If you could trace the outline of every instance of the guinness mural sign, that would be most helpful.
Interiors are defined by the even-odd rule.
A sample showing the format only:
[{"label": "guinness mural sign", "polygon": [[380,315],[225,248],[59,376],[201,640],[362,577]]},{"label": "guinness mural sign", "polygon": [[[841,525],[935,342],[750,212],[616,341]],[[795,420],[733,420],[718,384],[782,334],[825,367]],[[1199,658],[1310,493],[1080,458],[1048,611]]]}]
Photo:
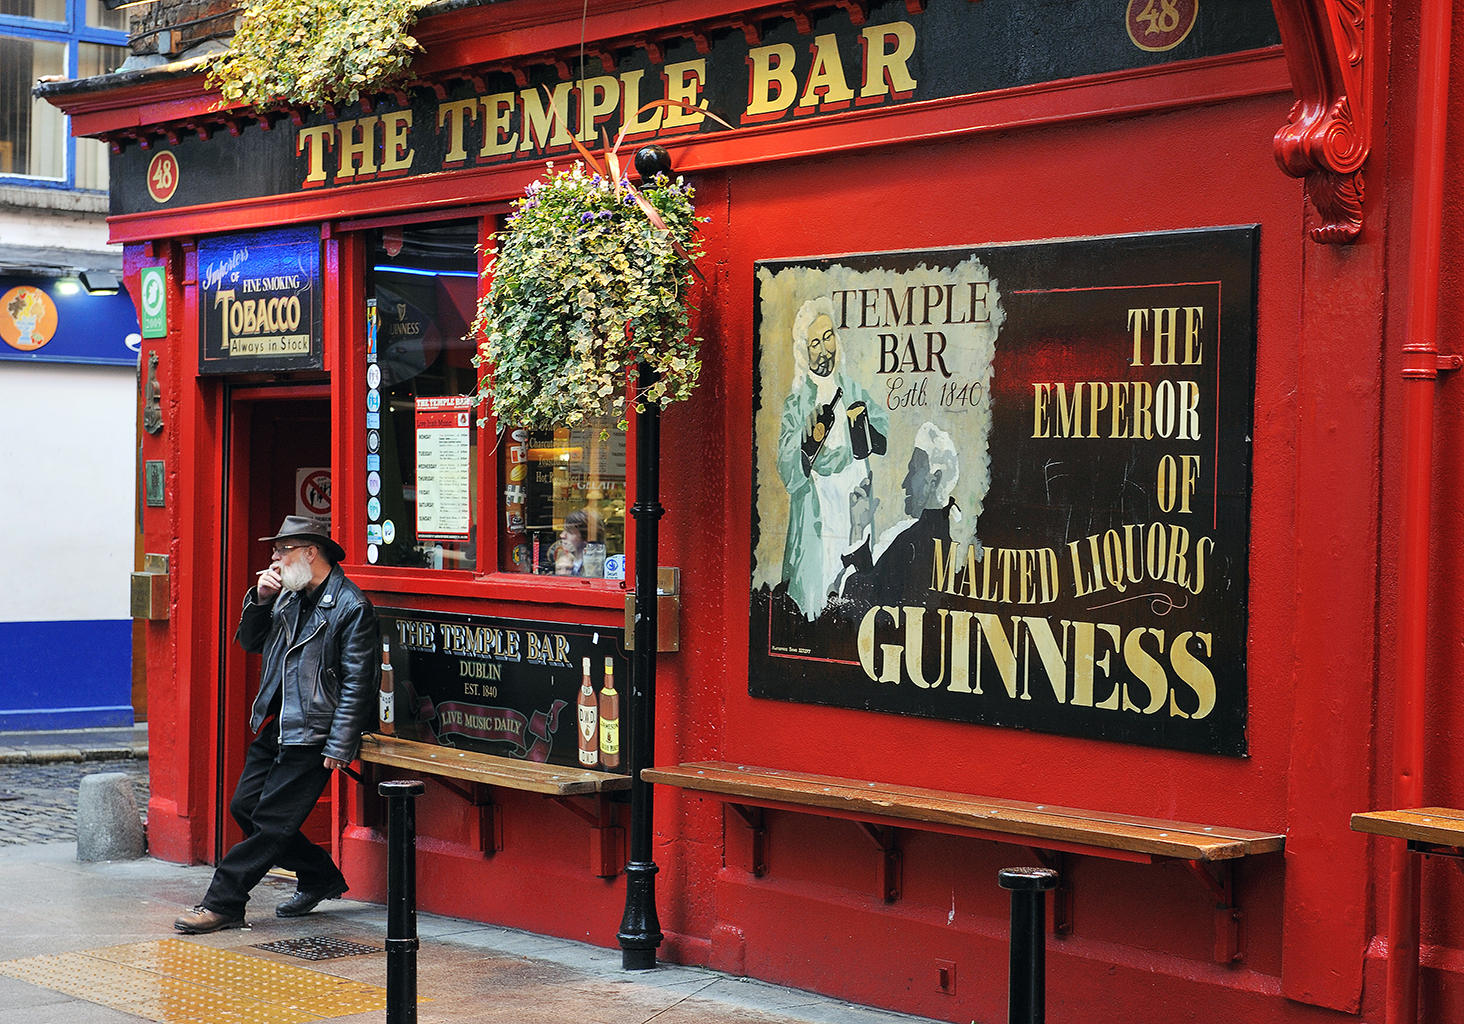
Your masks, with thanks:
[{"label": "guinness mural sign", "polygon": [[[341,188],[368,182],[573,156],[575,140],[591,148],[623,129],[631,142],[728,131],[709,112],[740,133],[823,118],[857,118],[878,110],[1278,45],[1279,36],[1269,0],[1233,0],[1224,4],[1115,2],[1029,3],[1022,0],[929,0],[925,3],[885,0],[713,24],[659,40],[594,41],[586,66],[567,55],[515,68],[473,69],[368,105],[272,118],[270,130],[234,117],[227,131],[156,138],[150,150],[131,144],[113,158],[112,214],[143,213],[223,201]],[[682,106],[646,106],[664,98]]]},{"label": "guinness mural sign", "polygon": [[200,374],[317,369],[323,367],[321,321],[320,242],[318,228],[307,227],[213,237],[199,240],[197,253],[200,290]]},{"label": "guinness mural sign", "polygon": [[760,263],[756,269],[753,527],[749,691],[755,696],[948,719],[1229,755],[1246,754],[1248,531],[1258,228],[1236,228]]}]

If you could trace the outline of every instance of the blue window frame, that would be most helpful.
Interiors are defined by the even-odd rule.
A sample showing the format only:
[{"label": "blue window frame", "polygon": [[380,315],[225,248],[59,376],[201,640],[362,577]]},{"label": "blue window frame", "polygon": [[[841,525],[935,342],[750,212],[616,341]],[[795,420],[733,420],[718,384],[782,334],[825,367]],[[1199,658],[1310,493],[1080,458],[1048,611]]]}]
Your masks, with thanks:
[{"label": "blue window frame", "polygon": [[127,56],[127,12],[106,10],[100,0],[0,0],[0,184],[19,184],[60,189],[107,191],[107,153],[101,141],[71,139],[68,119],[49,104],[32,99],[30,92],[38,76],[88,77],[114,71]]}]

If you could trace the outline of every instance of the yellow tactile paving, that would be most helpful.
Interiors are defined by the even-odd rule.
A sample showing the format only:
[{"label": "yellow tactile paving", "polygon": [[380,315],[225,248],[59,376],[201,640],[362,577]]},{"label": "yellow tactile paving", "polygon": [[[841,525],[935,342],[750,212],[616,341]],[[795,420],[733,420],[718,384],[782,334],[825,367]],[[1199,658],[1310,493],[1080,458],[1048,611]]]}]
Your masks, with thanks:
[{"label": "yellow tactile paving", "polygon": [[[212,988],[226,988],[232,995],[280,1006],[297,1007],[320,1016],[337,1016],[383,1007],[384,990],[328,974],[250,955],[244,955],[178,939],[170,939],[87,951],[87,955],[126,966]],[[335,1013],[323,1014],[316,1008],[324,1001],[327,1005],[348,1007]]]},{"label": "yellow tactile paving", "polygon": [[166,939],[49,956],[42,956],[0,963],[0,973],[165,1024],[298,1024],[386,1008],[386,989],[314,971],[179,939]]}]

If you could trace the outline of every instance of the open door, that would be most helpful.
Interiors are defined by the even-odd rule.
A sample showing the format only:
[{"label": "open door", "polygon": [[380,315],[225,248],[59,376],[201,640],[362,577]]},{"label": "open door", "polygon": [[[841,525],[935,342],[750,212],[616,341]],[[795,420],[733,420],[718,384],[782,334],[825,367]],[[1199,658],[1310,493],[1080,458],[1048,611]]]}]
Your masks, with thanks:
[{"label": "open door", "polygon": [[[253,737],[249,730],[249,711],[258,690],[261,657],[245,653],[233,640],[244,597],[259,571],[271,562],[271,545],[257,539],[274,534],[285,516],[295,514],[330,515],[330,405],[327,385],[236,388],[230,395],[228,459],[226,483],[226,556],[220,619],[225,651],[220,684],[218,726],[218,779],[215,808],[215,862],[243,836],[227,809]],[[333,800],[337,787],[329,786],[302,830],[307,837],[329,850],[332,846]]]}]

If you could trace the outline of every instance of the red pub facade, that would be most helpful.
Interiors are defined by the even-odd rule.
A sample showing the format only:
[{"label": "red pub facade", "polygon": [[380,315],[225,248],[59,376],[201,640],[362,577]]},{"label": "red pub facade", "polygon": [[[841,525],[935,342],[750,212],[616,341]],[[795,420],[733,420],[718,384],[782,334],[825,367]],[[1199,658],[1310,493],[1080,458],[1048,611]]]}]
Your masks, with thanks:
[{"label": "red pub facade", "polygon": [[[501,1],[425,7],[412,82],[339,109],[227,109],[190,62],[40,88],[113,153],[112,227],[142,319],[148,497],[141,505],[151,752],[150,851],[165,860],[211,862],[238,837],[225,809],[244,751],[254,665],[231,641],[240,602],[283,514],[329,513],[350,574],[382,611],[396,720],[362,744],[368,779],[426,778],[417,812],[420,908],[613,946],[626,900],[627,766],[611,729],[628,703],[627,596],[634,591],[637,423],[527,431],[475,406],[472,322],[496,234],[529,183],[626,126],[627,147],[663,144],[705,219],[692,328],[703,339],[700,387],[660,417],[661,644],[655,686],[654,856],[661,956],[949,1021],[1001,1019],[1005,1007],[1008,894],[995,883],[999,868],[1044,865],[1060,874],[1047,919],[1048,1005],[1053,1020],[1464,1021],[1464,830],[1464,775],[1453,745],[1459,515],[1452,452],[1460,359],[1436,325],[1453,321],[1456,210],[1442,199],[1460,164],[1448,145],[1450,5],[1312,0],[1027,4],[989,0],[599,3]],[[310,826],[333,843],[357,898],[385,899],[385,810],[370,788],[345,780],[328,793]]]}]

